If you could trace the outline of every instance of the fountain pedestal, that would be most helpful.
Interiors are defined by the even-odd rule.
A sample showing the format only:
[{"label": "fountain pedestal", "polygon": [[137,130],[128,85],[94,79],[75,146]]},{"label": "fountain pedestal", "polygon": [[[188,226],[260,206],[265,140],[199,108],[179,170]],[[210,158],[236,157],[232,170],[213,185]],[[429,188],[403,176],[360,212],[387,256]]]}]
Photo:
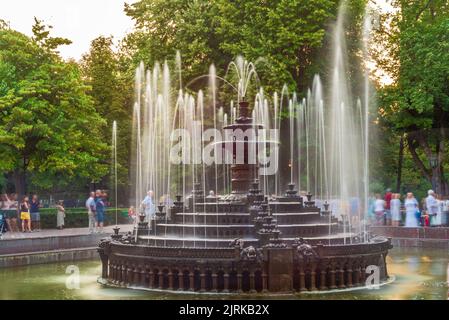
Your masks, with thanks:
[{"label": "fountain pedestal", "polygon": [[[239,104],[240,117],[236,119],[235,123],[223,128],[227,130],[232,130],[235,139],[229,145],[225,145],[226,148],[232,147],[232,149],[227,152],[232,152],[233,162],[231,166],[231,193],[237,197],[246,197],[246,194],[252,183],[258,175],[258,168],[257,161],[251,161],[257,159],[257,148],[255,147],[256,139],[256,127],[259,127],[252,123],[252,118],[249,117],[249,103],[246,101],[241,101]],[[254,147],[253,154],[250,153],[250,147]],[[250,159],[249,156],[254,156],[254,159]],[[239,136],[238,133],[242,133],[243,136]],[[254,135],[250,136],[247,135],[254,133]],[[243,158],[241,153],[243,150]]]},{"label": "fountain pedestal", "polygon": [[149,228],[149,223],[145,221],[146,214],[145,216],[144,212],[141,212],[139,215],[139,221],[138,223],[136,233],[137,231],[137,236],[146,235],[148,234]]},{"label": "fountain pedestal", "polygon": [[272,292],[273,291],[282,293],[291,292],[293,289],[293,251],[289,248],[267,248],[264,255],[266,255],[268,263],[268,274],[270,275],[268,279],[268,286]]}]

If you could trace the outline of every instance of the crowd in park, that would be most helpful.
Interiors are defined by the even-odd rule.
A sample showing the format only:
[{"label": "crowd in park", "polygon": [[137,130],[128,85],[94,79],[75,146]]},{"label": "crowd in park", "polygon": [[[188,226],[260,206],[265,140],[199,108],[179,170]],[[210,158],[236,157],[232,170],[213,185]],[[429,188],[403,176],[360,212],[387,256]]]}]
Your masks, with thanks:
[{"label": "crowd in park", "polygon": [[[4,228],[10,232],[37,232],[41,231],[41,219],[40,210],[43,206],[37,195],[33,193],[32,197],[24,196],[18,201],[17,194],[12,194],[4,194],[0,195],[0,225],[4,222]],[[106,192],[102,190],[98,190],[91,192],[86,202],[86,206],[89,224],[89,233],[103,232],[105,214],[108,203],[108,196]],[[65,228],[66,208],[63,200],[58,200],[55,205],[56,213],[56,225],[57,229],[61,230]]]},{"label": "crowd in park", "polygon": [[[444,226],[449,224],[449,199],[444,200],[432,190],[428,191],[427,195],[420,203],[412,192],[408,192],[402,200],[400,193],[394,193],[388,188],[383,195],[377,194],[370,197],[368,205],[368,217],[371,225],[380,225],[400,227],[417,227],[421,226],[425,227]],[[43,206],[37,195],[33,193],[31,197],[23,196],[19,202],[16,194],[0,194],[0,220],[3,219],[7,231],[14,232],[39,232],[41,228],[40,210]],[[106,208],[109,204],[107,193],[103,190],[98,190],[90,193],[88,198],[85,202],[88,218],[88,227],[89,233],[102,233],[105,219]],[[150,222],[156,215],[156,206],[154,202],[154,193],[151,189],[140,204],[139,209],[145,216],[145,221]],[[55,203],[56,213],[56,227],[61,230],[65,227],[66,208],[62,199]],[[346,210],[353,218],[361,208],[359,199],[353,199],[347,203]],[[131,206],[128,210],[129,221],[135,224],[137,215],[135,207]],[[330,206],[333,215],[339,216],[341,209],[341,204],[335,204],[331,201]],[[169,196],[161,196],[160,203],[169,206],[173,203]],[[215,193],[211,190],[209,196],[215,197]],[[306,196],[304,191],[304,202]],[[320,208],[322,204],[317,203]]]},{"label": "crowd in park", "polygon": [[370,199],[369,212],[370,220],[373,225],[402,226],[409,227],[417,227],[421,226],[428,227],[432,227],[448,225],[449,207],[449,199],[443,199],[441,195],[437,195],[433,190],[428,190],[427,197],[423,198],[420,204],[412,192],[408,192],[402,200],[400,194],[391,192],[391,189],[387,189],[384,195],[376,194],[374,198]]}]

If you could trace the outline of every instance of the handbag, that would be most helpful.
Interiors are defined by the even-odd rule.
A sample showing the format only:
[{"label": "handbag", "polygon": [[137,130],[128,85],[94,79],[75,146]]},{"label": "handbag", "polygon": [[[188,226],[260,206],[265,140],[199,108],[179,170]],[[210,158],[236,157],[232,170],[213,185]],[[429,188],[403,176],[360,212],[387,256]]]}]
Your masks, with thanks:
[{"label": "handbag", "polygon": [[421,213],[419,209],[417,209],[415,213],[415,216],[418,221],[422,220],[421,219]]}]

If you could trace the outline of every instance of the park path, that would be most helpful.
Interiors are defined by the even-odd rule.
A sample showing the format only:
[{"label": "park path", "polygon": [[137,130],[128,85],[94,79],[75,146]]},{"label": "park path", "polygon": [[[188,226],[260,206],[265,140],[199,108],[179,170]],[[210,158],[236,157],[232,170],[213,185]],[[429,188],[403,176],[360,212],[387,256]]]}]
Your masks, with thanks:
[{"label": "park path", "polygon": [[[87,227],[85,228],[67,228],[62,230],[54,229],[46,229],[39,232],[26,233],[22,232],[7,232],[3,234],[3,240],[18,239],[24,239],[43,238],[47,237],[70,236],[76,236],[89,235],[89,228]],[[132,231],[133,225],[129,224],[119,225],[120,229],[120,233]],[[112,229],[116,226],[110,226],[104,227],[103,232],[105,236],[113,233]]]}]

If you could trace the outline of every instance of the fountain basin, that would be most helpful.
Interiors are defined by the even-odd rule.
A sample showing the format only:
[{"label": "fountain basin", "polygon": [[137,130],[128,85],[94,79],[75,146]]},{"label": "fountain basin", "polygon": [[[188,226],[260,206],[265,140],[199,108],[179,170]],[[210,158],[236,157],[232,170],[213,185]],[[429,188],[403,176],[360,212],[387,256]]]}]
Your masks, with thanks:
[{"label": "fountain basin", "polygon": [[127,244],[108,239],[100,243],[99,251],[103,263],[102,282],[107,285],[116,285],[140,289],[173,290],[192,292],[279,293],[339,290],[366,286],[367,268],[378,268],[380,284],[389,280],[385,259],[391,246],[390,239],[383,238],[373,242],[341,245],[312,245],[294,243],[286,247],[267,246],[256,250],[253,246],[242,248],[238,245],[231,247],[204,248],[151,246],[140,244]]}]

